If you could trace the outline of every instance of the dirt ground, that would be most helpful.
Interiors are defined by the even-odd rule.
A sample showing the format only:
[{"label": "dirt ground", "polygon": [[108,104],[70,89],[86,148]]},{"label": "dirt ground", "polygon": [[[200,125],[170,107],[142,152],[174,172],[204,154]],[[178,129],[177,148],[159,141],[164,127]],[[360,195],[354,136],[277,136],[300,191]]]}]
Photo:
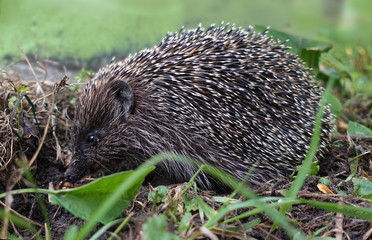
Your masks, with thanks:
[{"label": "dirt ground", "polygon": [[[29,187],[30,183],[25,179],[19,167],[23,152],[29,161],[36,152],[36,147],[43,143],[41,150],[31,168],[32,175],[39,188],[47,189],[51,186],[57,186],[63,179],[70,154],[69,147],[69,134],[68,130],[73,118],[74,106],[71,102],[79,93],[79,89],[72,91],[63,82],[57,85],[51,83],[22,81],[16,73],[11,71],[0,75],[0,140],[1,144],[0,149],[1,162],[0,169],[0,192]],[[370,207],[369,203],[364,199],[354,196],[354,186],[352,181],[344,181],[351,173],[350,167],[358,152],[359,163],[356,176],[363,177],[371,177],[372,143],[369,139],[349,139],[345,136],[334,139],[330,153],[320,164],[320,172],[315,176],[309,178],[299,194],[299,198],[328,202],[338,202],[358,206]],[[296,221],[305,234],[309,235],[324,227],[320,235],[334,237],[337,231],[343,232],[343,239],[362,239],[367,236],[372,226],[371,222],[321,210],[307,205],[297,205],[287,214],[292,220]],[[146,184],[129,207],[123,213],[123,217],[133,213],[133,218],[119,234],[124,239],[141,239],[141,228],[147,216],[152,216],[155,212],[151,211],[152,203],[146,200],[150,185]],[[34,194],[13,195],[11,208],[30,222],[44,235],[44,217]],[[84,222],[57,205],[51,205],[46,195],[42,195],[50,221],[52,239],[62,239],[67,229],[73,224],[81,226]],[[40,126],[40,130],[36,127],[33,114],[27,99],[23,98],[22,112],[13,116],[11,111],[8,107],[9,100],[15,93],[11,83],[16,86],[22,83],[32,88],[26,93],[35,104],[35,112]],[[264,239],[270,230],[272,223],[266,216],[260,216],[262,223],[237,235],[222,233],[216,234],[222,239],[248,239],[248,235],[254,239]],[[290,188],[290,181],[283,179],[275,179],[267,183],[257,183],[255,190],[257,194],[264,196],[282,196],[279,191]],[[24,239],[32,238],[31,233],[11,223],[7,226],[9,232]],[[325,194],[320,191],[317,186],[320,177],[327,177],[332,182],[328,186],[334,194]],[[270,239],[288,239],[286,233],[281,230],[277,230],[272,234]],[[17,131],[17,122],[20,118],[21,137],[16,137],[10,126]],[[210,201],[208,196],[217,196],[213,193],[200,191],[200,196],[205,196],[205,201]],[[46,137],[42,137],[43,130],[49,125]],[[195,218],[195,225],[202,225],[199,219]],[[346,192],[345,196],[335,194],[339,191]],[[244,210],[239,210],[231,214],[237,215]],[[106,234],[100,239],[106,239],[110,235]],[[210,203],[217,208],[219,203]],[[254,218],[246,218],[247,223]],[[4,198],[0,202],[4,207]],[[171,232],[172,226],[168,225]]]}]

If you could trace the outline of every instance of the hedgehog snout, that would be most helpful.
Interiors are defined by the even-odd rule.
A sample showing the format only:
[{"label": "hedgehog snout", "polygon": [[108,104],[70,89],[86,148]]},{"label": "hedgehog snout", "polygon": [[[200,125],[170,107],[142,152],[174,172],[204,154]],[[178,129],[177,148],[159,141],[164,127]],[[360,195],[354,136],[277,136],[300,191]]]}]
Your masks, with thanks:
[{"label": "hedgehog snout", "polygon": [[86,161],[80,159],[76,159],[72,161],[72,162],[68,167],[64,175],[64,176],[67,182],[74,183],[84,177],[88,172],[88,171],[90,164]]}]

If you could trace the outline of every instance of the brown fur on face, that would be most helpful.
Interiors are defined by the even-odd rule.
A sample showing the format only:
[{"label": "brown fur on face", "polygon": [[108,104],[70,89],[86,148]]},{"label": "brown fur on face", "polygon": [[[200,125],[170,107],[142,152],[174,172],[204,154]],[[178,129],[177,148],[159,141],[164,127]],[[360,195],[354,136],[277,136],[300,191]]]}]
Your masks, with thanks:
[{"label": "brown fur on face", "polygon": [[[133,99],[124,100],[120,97],[122,90],[115,83],[125,83],[123,86],[128,86],[123,80],[107,81],[103,86],[92,86],[82,95],[76,107],[75,123],[72,129],[73,157],[73,161],[66,173],[67,180],[75,181],[88,173],[89,168],[93,167],[102,170],[107,173],[117,172],[122,166],[126,170],[135,168],[138,164],[135,160],[125,161],[125,156],[129,156],[133,155],[137,157],[141,151],[140,148],[136,149],[131,142],[125,143],[125,134],[131,131],[127,126],[128,119],[128,115],[133,104]],[[129,104],[128,110],[123,104]],[[131,90],[128,91],[132,94]]]},{"label": "brown fur on face", "polygon": [[[122,99],[118,98],[118,89],[113,89],[114,83],[122,80],[103,81],[105,84],[89,87],[81,97],[76,107],[75,123],[72,129],[72,138],[73,160],[65,174],[67,180],[73,182],[88,174],[89,170],[106,174],[133,169],[152,156],[160,152],[167,151],[181,152],[185,154],[189,151],[194,152],[188,156],[200,157],[197,153],[208,152],[205,140],[198,139],[198,136],[191,136],[184,127],[174,123],[150,101],[152,92],[148,87],[144,88],[134,85],[133,91],[134,99],[128,112],[124,112]],[[165,182],[174,182],[187,181],[192,175],[195,170],[192,166],[182,166],[178,163],[172,162],[163,162],[162,167],[170,171],[174,168],[182,172],[178,177],[169,176],[170,180]],[[93,145],[89,143],[88,137],[92,135],[97,138]],[[203,174],[200,178],[207,178]]]}]

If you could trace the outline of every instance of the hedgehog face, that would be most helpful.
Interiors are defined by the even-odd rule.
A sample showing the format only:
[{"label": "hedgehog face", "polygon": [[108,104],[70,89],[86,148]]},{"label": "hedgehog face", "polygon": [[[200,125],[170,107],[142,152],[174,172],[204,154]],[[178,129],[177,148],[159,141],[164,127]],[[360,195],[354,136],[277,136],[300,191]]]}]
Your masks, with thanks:
[{"label": "hedgehog face", "polygon": [[[81,97],[79,102],[76,107],[75,120],[72,130],[72,152],[73,154],[72,161],[65,174],[66,179],[70,182],[74,182],[86,175],[91,170],[95,172],[100,169],[106,173],[116,172],[121,165],[126,162],[122,158],[128,150],[121,134],[126,132],[128,116],[133,106],[133,94],[129,85],[123,79],[107,82],[107,86],[99,86],[101,87],[90,86]],[[117,164],[112,163],[117,160]],[[133,166],[126,166],[129,168]]]}]

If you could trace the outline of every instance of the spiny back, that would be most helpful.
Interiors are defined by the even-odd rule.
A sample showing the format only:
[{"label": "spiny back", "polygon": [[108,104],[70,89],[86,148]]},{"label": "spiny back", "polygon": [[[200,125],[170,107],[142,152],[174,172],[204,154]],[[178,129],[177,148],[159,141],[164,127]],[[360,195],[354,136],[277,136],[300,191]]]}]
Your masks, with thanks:
[{"label": "spiny back", "polygon": [[[105,128],[112,136],[118,132],[123,145],[115,158],[139,157],[138,163],[161,151],[170,151],[190,156],[214,165],[242,179],[256,160],[260,161],[256,171],[252,174],[252,178],[266,180],[279,175],[286,175],[304,159],[311,139],[312,130],[322,91],[315,83],[300,59],[295,55],[288,52],[288,48],[266,35],[266,31],[262,34],[256,34],[251,29],[245,30],[225,25],[218,27],[212,26],[205,31],[201,28],[167,35],[158,46],[142,51],[122,61],[113,63],[101,69],[81,97],[76,116],[79,121],[78,135],[90,131],[81,129],[92,129],[92,121],[97,126],[106,126],[109,122],[98,123],[101,115],[110,116],[121,126],[117,129]],[[129,104],[131,110],[124,116],[119,110],[112,86],[118,79],[129,85],[134,100]],[[177,163],[165,161],[161,167],[178,181],[187,181],[196,169]],[[326,149],[333,129],[331,122],[332,116],[326,108],[321,139],[320,154]],[[199,180],[200,184],[210,188],[210,181],[203,175]],[[93,103],[94,109],[87,107]],[[107,139],[106,144],[110,144],[108,134]]]}]

